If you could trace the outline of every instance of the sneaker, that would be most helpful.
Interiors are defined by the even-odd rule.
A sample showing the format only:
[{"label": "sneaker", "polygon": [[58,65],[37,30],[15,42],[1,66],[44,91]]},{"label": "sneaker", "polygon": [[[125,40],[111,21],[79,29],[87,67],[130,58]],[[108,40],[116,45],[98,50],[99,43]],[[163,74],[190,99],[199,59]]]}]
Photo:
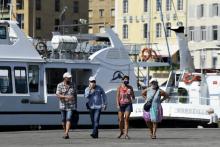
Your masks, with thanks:
[{"label": "sneaker", "polygon": [[98,138],[98,135],[92,134],[90,134],[91,137],[95,139],[96,138]]}]

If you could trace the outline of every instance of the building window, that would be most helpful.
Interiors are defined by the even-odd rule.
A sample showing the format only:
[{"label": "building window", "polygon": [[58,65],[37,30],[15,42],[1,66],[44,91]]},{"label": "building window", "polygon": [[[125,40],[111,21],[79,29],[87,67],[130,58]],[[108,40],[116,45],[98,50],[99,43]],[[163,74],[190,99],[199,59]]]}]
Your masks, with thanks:
[{"label": "building window", "polygon": [[59,30],[60,20],[59,19],[55,19],[55,31],[58,31]]},{"label": "building window", "polygon": [[12,81],[11,72],[11,68],[9,67],[0,67],[0,93],[12,93]]},{"label": "building window", "polygon": [[172,9],[171,0],[166,0],[166,10],[169,11]]},{"label": "building window", "polygon": [[92,34],[93,32],[93,27],[91,26],[89,26],[89,34]]},{"label": "building window", "polygon": [[190,28],[189,26],[189,40],[192,41],[194,40],[195,29],[192,25]]},{"label": "building window", "polygon": [[206,27],[205,26],[201,26],[201,40],[206,40]]},{"label": "building window", "polygon": [[128,26],[129,25],[125,24],[123,26],[123,39],[127,39],[128,37]]},{"label": "building window", "polygon": [[148,0],[144,0],[144,12],[147,12],[148,10]]},{"label": "building window", "polygon": [[60,0],[55,0],[55,11],[58,12],[60,11]]},{"label": "building window", "polygon": [[[0,4],[1,4],[0,8],[7,9],[9,10],[8,4],[9,4],[11,0],[0,0]],[[2,6],[2,7],[1,8],[1,6]]]},{"label": "building window", "polygon": [[162,6],[162,1],[160,0],[156,0],[156,10],[159,11],[160,11],[160,7]]},{"label": "building window", "polygon": [[198,5],[197,8],[197,16],[200,17],[204,17],[204,4],[200,4],[202,5]]},{"label": "building window", "polygon": [[213,16],[218,16],[219,14],[218,15],[219,11],[219,8],[217,3],[213,4],[213,10],[212,8],[213,12]]},{"label": "building window", "polygon": [[15,83],[15,87],[16,93],[28,93],[27,86],[27,76],[25,67],[15,67],[14,70]]},{"label": "building window", "polygon": [[115,30],[115,26],[111,26],[111,28],[114,32]]},{"label": "building window", "polygon": [[115,15],[115,9],[113,9],[115,8],[111,9],[111,16],[114,17]]},{"label": "building window", "polygon": [[41,10],[41,0],[36,0],[36,10]]},{"label": "building window", "polygon": [[217,57],[213,57],[212,60],[212,65],[215,70],[217,66]]},{"label": "building window", "polygon": [[36,19],[36,29],[39,30],[41,29],[41,19],[42,18],[38,17]]},{"label": "building window", "polygon": [[78,1],[74,1],[73,4],[73,11],[74,13],[78,13],[79,11],[79,2]]},{"label": "building window", "polygon": [[18,23],[18,26],[22,29],[24,29],[24,14],[17,14],[17,19],[16,19]]},{"label": "building window", "polygon": [[93,16],[93,10],[88,10],[89,16],[89,18],[92,18]]},{"label": "building window", "polygon": [[201,4],[200,7],[200,17],[204,17],[204,4]]},{"label": "building window", "polygon": [[156,35],[157,39],[159,37],[161,37],[161,23],[157,23],[156,26]]},{"label": "building window", "polygon": [[104,16],[104,9],[99,9],[99,16],[102,17]]},{"label": "building window", "polygon": [[177,0],[177,10],[183,10],[183,0]]},{"label": "building window", "polygon": [[24,1],[22,0],[17,0],[16,3],[17,1],[16,8],[18,10],[24,9]]},{"label": "building window", "polygon": [[[74,26],[73,29],[74,32],[78,32],[79,31],[79,27],[78,26]],[[78,24],[78,20],[73,20],[73,24]]]},{"label": "building window", "polygon": [[167,23],[166,24],[166,33],[167,37],[171,37],[171,30],[167,28],[171,28],[171,23],[169,22]]},{"label": "building window", "polygon": [[104,33],[105,32],[104,28],[105,30],[104,26],[99,26],[99,31],[100,33]]},{"label": "building window", "polygon": [[212,28],[213,40],[217,40],[218,38],[218,26],[212,26]]},{"label": "building window", "polygon": [[144,38],[148,38],[148,24],[146,22],[144,25],[144,35],[143,33],[144,37]]},{"label": "building window", "polygon": [[123,13],[128,13],[128,0],[123,0]]}]

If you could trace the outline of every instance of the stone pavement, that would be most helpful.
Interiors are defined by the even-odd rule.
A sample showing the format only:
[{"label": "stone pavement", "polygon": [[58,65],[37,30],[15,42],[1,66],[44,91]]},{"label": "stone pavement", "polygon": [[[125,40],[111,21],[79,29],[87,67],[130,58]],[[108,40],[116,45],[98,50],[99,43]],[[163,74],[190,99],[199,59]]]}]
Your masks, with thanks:
[{"label": "stone pavement", "polygon": [[61,130],[53,130],[31,131],[24,131],[0,132],[0,147],[88,147],[134,147],[156,147],[160,146],[169,147],[176,147],[174,146],[183,147],[215,147],[220,146],[220,129],[199,129],[195,128],[191,129],[179,128],[158,128],[157,140],[153,140],[149,138],[147,130],[143,128],[144,129],[130,129],[129,134],[131,138],[130,140],[120,139],[115,138],[119,133],[119,129],[100,129],[100,139],[91,139],[89,135],[91,130],[86,129],[74,130],[70,132],[70,139],[65,140],[61,138],[63,134]]}]

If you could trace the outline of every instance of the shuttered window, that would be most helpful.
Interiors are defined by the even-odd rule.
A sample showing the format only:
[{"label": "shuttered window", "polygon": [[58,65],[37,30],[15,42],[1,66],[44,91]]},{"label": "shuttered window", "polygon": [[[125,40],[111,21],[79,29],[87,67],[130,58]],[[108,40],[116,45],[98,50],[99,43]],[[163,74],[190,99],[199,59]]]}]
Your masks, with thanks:
[{"label": "shuttered window", "polygon": [[201,35],[200,33],[201,37],[201,40],[206,40],[206,26],[201,26]]}]

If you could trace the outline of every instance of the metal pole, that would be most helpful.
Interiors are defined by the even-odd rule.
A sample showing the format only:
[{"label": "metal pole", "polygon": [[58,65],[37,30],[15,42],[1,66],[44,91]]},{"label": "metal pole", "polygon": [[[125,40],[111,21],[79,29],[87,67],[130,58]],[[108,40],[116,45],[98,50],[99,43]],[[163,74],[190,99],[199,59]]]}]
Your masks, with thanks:
[{"label": "metal pole", "polygon": [[13,6],[12,5],[12,1],[9,5],[10,9],[10,14],[9,12],[10,18],[10,22],[12,19],[12,10]]},{"label": "metal pole", "polygon": [[35,23],[36,17],[36,12],[35,14],[36,10],[36,0],[33,0],[33,33],[32,37],[35,38],[35,24],[36,22]]},{"label": "metal pole", "polygon": [[162,11],[161,0],[158,1],[158,2],[160,10],[161,19],[163,26],[165,37],[167,47],[168,51],[168,53],[170,60],[169,58],[169,63],[171,66],[171,70],[172,68],[172,61],[170,51],[167,37],[167,33],[164,22],[163,15]]},{"label": "metal pole", "polygon": [[1,8],[2,18],[0,19],[3,19],[3,15],[4,7],[4,0],[2,2],[2,10]]}]

